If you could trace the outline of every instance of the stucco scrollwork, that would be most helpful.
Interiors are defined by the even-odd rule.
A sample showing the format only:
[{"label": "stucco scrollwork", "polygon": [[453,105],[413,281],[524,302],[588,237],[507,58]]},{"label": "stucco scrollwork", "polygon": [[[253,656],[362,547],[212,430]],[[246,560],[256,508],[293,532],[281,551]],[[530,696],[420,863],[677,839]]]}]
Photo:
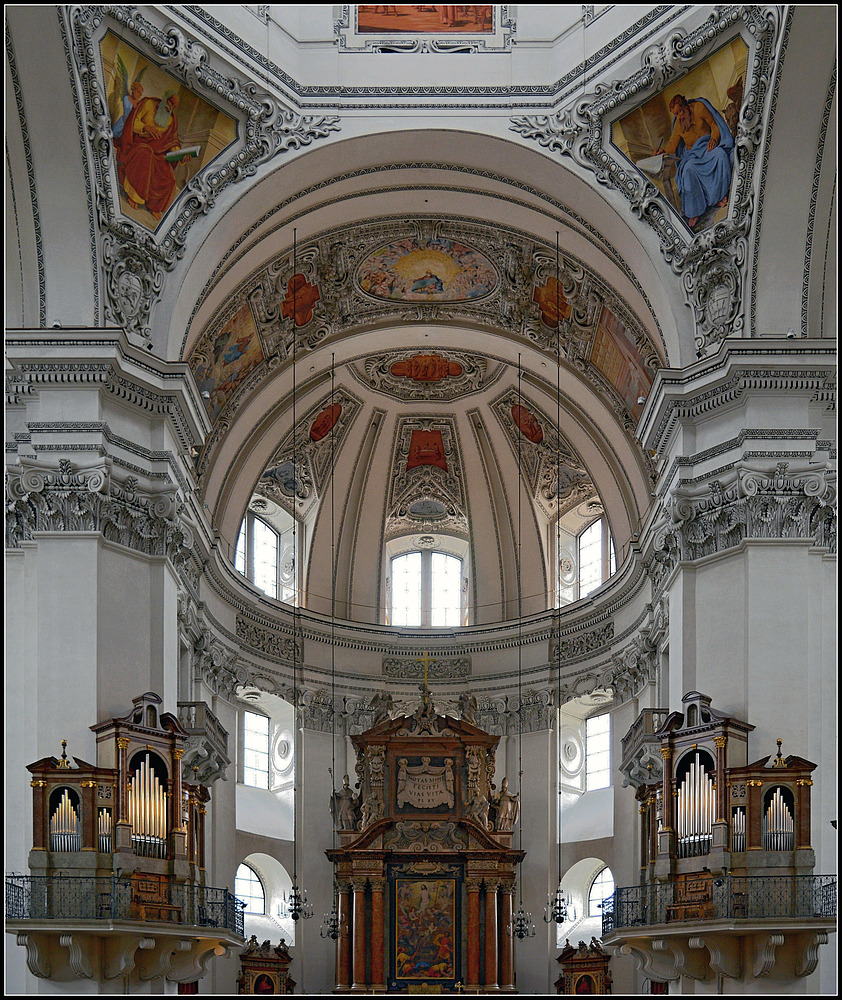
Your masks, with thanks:
[{"label": "stucco scrollwork", "polygon": [[[236,635],[238,639],[255,651],[268,657],[291,662],[295,651],[294,639],[282,633],[271,631],[250,620],[238,615],[236,621]],[[297,649],[298,657],[300,659],[301,650]]]},{"label": "stucco scrollwork", "polygon": [[[741,332],[744,325],[743,304],[748,256],[748,238],[754,206],[755,161],[763,142],[765,116],[774,73],[776,48],[782,32],[782,8],[770,4],[717,7],[706,21],[690,31],[676,30],[642,53],[640,69],[625,79],[598,83],[592,92],[552,115],[512,116],[509,126],[522,137],[573,161],[593,174],[597,182],[616,189],[626,198],[633,213],[656,231],[664,258],[682,279],[684,291],[695,317],[697,354],[702,357],[726,336]],[[727,219],[698,234],[675,218],[664,194],[634,166],[620,157],[611,142],[612,127],[626,109],[631,110],[709,56],[712,42],[736,37],[740,30],[752,39],[745,91],[734,136],[734,171]]]}]

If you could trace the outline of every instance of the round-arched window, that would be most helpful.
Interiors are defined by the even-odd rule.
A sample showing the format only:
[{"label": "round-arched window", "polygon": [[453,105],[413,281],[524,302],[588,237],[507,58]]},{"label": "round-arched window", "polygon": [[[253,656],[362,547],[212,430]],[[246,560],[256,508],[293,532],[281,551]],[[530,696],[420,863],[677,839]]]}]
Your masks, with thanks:
[{"label": "round-arched window", "polygon": [[265,914],[265,893],[262,881],[254,870],[249,866],[243,863],[238,867],[235,878],[235,895],[242,901],[246,903],[245,913],[263,915]]},{"label": "round-arched window", "polygon": [[606,866],[597,873],[591,885],[588,897],[588,917],[602,916],[602,905],[604,901],[613,895],[615,887],[614,878],[610,868]]}]

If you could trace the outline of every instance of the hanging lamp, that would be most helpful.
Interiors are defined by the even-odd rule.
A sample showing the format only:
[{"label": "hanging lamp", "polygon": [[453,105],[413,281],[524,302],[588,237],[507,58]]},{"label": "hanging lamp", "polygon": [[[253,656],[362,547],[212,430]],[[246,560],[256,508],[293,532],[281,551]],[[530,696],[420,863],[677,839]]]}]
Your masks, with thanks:
[{"label": "hanging lamp", "polygon": [[[522,529],[521,504],[522,482],[522,432],[517,435],[518,446],[517,511],[518,545],[516,569],[517,573],[518,654],[518,796],[521,797],[523,772],[522,751],[523,722],[522,715],[522,593],[521,567]],[[519,939],[535,936],[536,932],[531,913],[523,909],[523,878],[521,869],[518,881],[519,891],[519,906],[507,928],[507,933]],[[518,353],[518,412],[522,414],[522,378],[521,355]],[[518,812],[518,846],[522,856],[523,826],[522,800]],[[519,863],[522,867],[522,857]]]},{"label": "hanging lamp", "polygon": [[[557,625],[556,648],[558,732],[558,747],[561,751],[561,726],[560,719],[561,697],[561,634],[560,611],[560,551],[561,547],[560,522],[561,425],[560,384],[561,340],[559,242],[559,235],[557,231],[556,242],[556,307],[557,347],[557,428],[556,445],[557,473],[556,492],[556,532],[557,600],[556,619]],[[543,921],[548,923],[562,924],[572,917],[572,907],[570,899],[565,896],[562,886],[562,879],[561,784],[559,768],[558,787],[558,821],[559,827],[558,840],[558,883],[555,894],[549,894],[544,910]]]},{"label": "hanging lamp", "polygon": [[[335,591],[336,571],[335,538],[335,425],[331,427],[331,479],[330,502],[331,558],[332,573],[331,578],[331,711],[332,757],[330,770],[332,789],[332,803],[336,803],[336,719],[335,704]],[[334,871],[331,911],[324,914],[319,936],[326,939],[337,940],[340,935],[340,921],[338,909],[339,891]],[[331,406],[335,401],[335,353],[331,355]],[[334,818],[332,834],[332,847],[336,851],[336,822]]]},{"label": "hanging lamp", "polygon": [[313,909],[307,898],[307,891],[299,887],[297,877],[298,778],[299,772],[298,734],[299,730],[298,723],[297,647],[298,625],[298,574],[297,519],[295,515],[295,504],[298,492],[296,385],[295,365],[296,361],[296,314],[297,230],[294,230],[292,294],[293,298],[292,323],[292,409],[293,443],[292,477],[293,491],[293,552],[294,580],[293,633],[293,709],[294,732],[293,737],[295,774],[293,788],[293,874],[292,885],[288,894],[284,894],[283,905],[284,915],[296,922],[300,919],[310,919],[313,915]]}]

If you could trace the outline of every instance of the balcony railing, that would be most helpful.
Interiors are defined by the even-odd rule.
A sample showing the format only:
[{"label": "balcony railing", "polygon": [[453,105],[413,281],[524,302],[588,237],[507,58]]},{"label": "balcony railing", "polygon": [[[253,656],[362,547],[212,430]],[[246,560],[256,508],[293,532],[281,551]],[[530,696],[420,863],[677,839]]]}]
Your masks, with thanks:
[{"label": "balcony railing", "polygon": [[616,889],[612,897],[603,903],[603,935],[622,928],[664,924],[690,920],[835,919],[837,911],[837,876],[819,875],[815,876],[725,876],[711,879],[710,895],[694,902],[678,896],[677,883],[662,883]]},{"label": "balcony railing", "polygon": [[39,876],[7,875],[5,881],[6,896],[5,911],[6,920],[83,920],[164,922],[193,927],[217,928],[243,935],[243,905],[228,889],[171,883],[165,883],[162,893],[150,898],[138,894],[131,880],[115,877]]}]

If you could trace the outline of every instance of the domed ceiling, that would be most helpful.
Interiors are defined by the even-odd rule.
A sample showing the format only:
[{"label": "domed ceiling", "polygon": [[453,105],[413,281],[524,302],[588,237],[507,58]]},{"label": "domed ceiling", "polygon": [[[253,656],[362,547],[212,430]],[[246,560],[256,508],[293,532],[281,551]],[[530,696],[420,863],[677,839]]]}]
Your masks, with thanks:
[{"label": "domed ceiling", "polygon": [[554,533],[557,517],[573,531],[605,508],[621,552],[641,511],[612,439],[623,438],[642,481],[648,465],[633,440],[634,429],[664,351],[615,289],[575,255],[510,228],[473,219],[394,216],[335,229],[286,248],[246,276],[200,333],[187,357],[213,427],[197,464],[204,483],[236,426],[242,442],[223,476],[220,494],[227,497],[227,520],[219,518],[223,541],[230,549],[245,508],[293,512],[304,527],[303,599],[310,610],[329,613],[332,565],[336,562],[337,612],[343,619],[382,622],[386,543],[401,538],[429,547],[447,536],[469,544],[472,621],[481,624],[515,617],[519,598],[526,615],[552,606]]}]

